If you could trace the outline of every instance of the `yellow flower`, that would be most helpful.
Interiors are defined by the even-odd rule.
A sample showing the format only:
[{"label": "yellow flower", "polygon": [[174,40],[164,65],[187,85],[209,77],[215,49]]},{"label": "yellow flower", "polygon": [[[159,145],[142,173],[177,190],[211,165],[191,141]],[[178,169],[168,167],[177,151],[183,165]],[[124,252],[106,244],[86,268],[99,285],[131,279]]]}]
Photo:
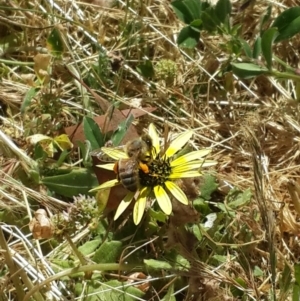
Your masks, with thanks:
[{"label": "yellow flower", "polygon": [[[158,133],[154,125],[150,124],[148,133],[152,140],[153,145],[152,152],[152,160],[147,164],[149,168],[149,173],[139,173],[140,186],[137,192],[129,192],[120,203],[116,211],[114,218],[115,220],[121,215],[134,199],[136,199],[133,212],[133,220],[136,225],[140,223],[146,206],[147,199],[154,196],[158,203],[161,209],[165,214],[170,215],[172,211],[172,206],[169,193],[176,199],[183,204],[188,205],[188,200],[185,194],[182,190],[175,182],[179,179],[185,178],[198,177],[202,175],[200,170],[204,167],[215,165],[217,162],[203,158],[211,152],[211,149],[204,149],[187,153],[180,156],[176,155],[192,137],[193,131],[189,130],[176,137],[170,144],[164,154],[161,154],[161,150]],[[124,150],[108,148],[103,147],[102,151],[106,154],[116,160],[124,159],[129,157]],[[115,179],[110,181],[106,182],[95,188],[92,191],[109,188],[119,184],[119,180]],[[110,164],[99,165],[98,167],[110,170],[114,169],[114,163]]]}]

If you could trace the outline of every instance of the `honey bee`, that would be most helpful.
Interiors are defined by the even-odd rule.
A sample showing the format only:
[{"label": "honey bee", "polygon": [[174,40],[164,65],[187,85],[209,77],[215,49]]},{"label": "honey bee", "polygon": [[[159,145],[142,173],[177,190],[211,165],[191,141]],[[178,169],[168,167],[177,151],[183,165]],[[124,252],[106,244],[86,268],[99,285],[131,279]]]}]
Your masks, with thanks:
[{"label": "honey bee", "polygon": [[134,192],[138,189],[140,184],[139,177],[139,173],[142,172],[146,174],[149,173],[149,168],[147,164],[151,163],[152,157],[152,152],[153,146],[151,137],[148,135],[144,135],[141,137],[128,142],[125,147],[125,150],[129,158],[119,160],[115,163],[114,170],[120,183],[128,190]]}]

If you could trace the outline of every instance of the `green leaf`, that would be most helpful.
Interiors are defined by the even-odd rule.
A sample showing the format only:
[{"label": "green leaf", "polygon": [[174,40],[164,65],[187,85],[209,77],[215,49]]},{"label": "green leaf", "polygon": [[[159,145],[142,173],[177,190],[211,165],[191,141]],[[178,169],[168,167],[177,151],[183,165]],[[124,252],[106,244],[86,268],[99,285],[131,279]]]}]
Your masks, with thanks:
[{"label": "green leaf", "polygon": [[204,215],[206,215],[210,213],[211,211],[209,207],[209,206],[204,198],[200,197],[196,199],[193,202],[193,207],[199,212]]},{"label": "green leaf", "polygon": [[252,58],[252,51],[250,46],[244,39],[240,38],[238,39],[242,46],[245,53],[248,58]]},{"label": "green leaf", "polygon": [[185,26],[180,32],[177,38],[177,44],[182,47],[192,49],[198,44],[200,37],[200,33],[194,30],[189,26]]},{"label": "green leaf", "polygon": [[82,245],[83,246],[78,247],[78,251],[79,251],[85,256],[89,255],[93,252],[95,251],[102,241],[103,240],[97,239],[89,241],[88,241]]},{"label": "green leaf", "polygon": [[228,207],[232,209],[236,209],[245,205],[249,203],[252,197],[252,194],[250,188],[249,188],[244,191],[234,188],[235,189],[230,190],[230,191],[226,197],[227,205]]},{"label": "green leaf", "polygon": [[65,151],[62,151],[56,163],[56,166],[60,167],[66,160],[69,154],[69,151],[67,150],[63,150]]},{"label": "green leaf", "polygon": [[207,30],[208,32],[212,32],[216,30],[218,25],[219,25],[219,20],[220,19],[216,18],[214,9],[211,7],[209,7],[209,8],[202,12],[201,17],[203,24],[203,29]]},{"label": "green leaf", "polygon": [[300,32],[300,6],[296,6],[298,7],[293,7],[286,10],[277,17],[273,23],[271,27],[277,27],[279,34],[275,40],[276,43],[286,39],[288,39]]},{"label": "green leaf", "polygon": [[85,116],[83,120],[83,128],[86,139],[91,143],[91,149],[93,150],[101,147],[104,146],[104,137],[99,126],[98,125],[92,118]]},{"label": "green leaf", "polygon": [[[16,47],[19,47],[25,42],[21,40],[24,38],[24,33],[16,30],[8,30],[9,34],[7,35],[5,35],[5,31],[7,30],[3,30],[1,33],[0,38],[0,52],[1,56],[3,56],[10,50]],[[12,33],[9,32],[14,32]]]},{"label": "green leaf", "polygon": [[299,301],[300,299],[300,287],[299,285],[295,283],[293,286],[293,292],[292,301]]},{"label": "green leaf", "polygon": [[79,195],[79,194],[88,195],[89,190],[98,185],[98,182],[96,177],[91,171],[87,169],[81,168],[75,169],[75,167],[72,171],[66,174],[54,176],[46,177],[41,180],[41,183],[45,185],[48,189],[62,196],[71,197]]},{"label": "green leaf", "polygon": [[150,78],[154,76],[154,70],[152,62],[150,60],[146,60],[146,61],[141,64],[140,63],[137,67],[137,70],[146,78]]},{"label": "green leaf", "polygon": [[202,28],[202,21],[201,19],[198,19],[194,20],[194,21],[190,23],[190,27],[194,30],[200,32],[200,31]]},{"label": "green leaf", "polygon": [[120,144],[123,139],[125,135],[128,130],[129,127],[134,119],[134,117],[131,113],[127,118],[126,120],[122,121],[119,125],[117,129],[113,134],[111,138],[111,140],[114,146],[116,146],[120,145]]},{"label": "green leaf", "polygon": [[269,70],[271,70],[272,64],[272,46],[274,41],[278,35],[279,34],[277,30],[278,29],[273,27],[271,28],[270,28],[263,33],[261,41],[261,46],[262,52],[267,63],[267,66]]},{"label": "green leaf", "polygon": [[264,276],[264,272],[257,266],[255,266],[253,272],[254,277],[260,277]]},{"label": "green leaf", "polygon": [[57,57],[61,57],[64,50],[64,45],[60,32],[57,28],[53,28],[47,40],[47,45],[49,50],[50,49],[52,55]]},{"label": "green leaf", "polygon": [[33,87],[29,89],[25,95],[25,96],[22,103],[21,108],[21,113],[24,114],[28,106],[29,107],[30,105],[32,100],[36,95],[39,91],[41,89]]},{"label": "green leaf", "polygon": [[261,37],[258,37],[255,41],[253,48],[253,57],[254,59],[258,59],[259,55],[260,57],[261,51]]},{"label": "green leaf", "polygon": [[300,6],[295,6],[297,7],[292,7],[286,10],[279,15],[274,21],[271,27],[277,27],[279,31],[280,31],[287,27],[290,23],[292,21],[298,18],[300,14]]},{"label": "green leaf", "polygon": [[[279,284],[280,286],[280,295],[283,296],[289,293],[291,287],[292,279],[291,274],[291,270],[289,266],[290,265],[285,264],[284,268],[282,272]],[[283,300],[284,300],[284,298],[280,298]]]},{"label": "green leaf", "polygon": [[75,265],[73,261],[69,260],[62,260],[53,258],[52,260],[51,258],[51,266],[54,265],[54,268],[57,268],[58,265],[59,269],[60,270],[65,270],[63,269],[73,268]]},{"label": "green leaf", "polygon": [[233,71],[234,74],[241,78],[245,79],[250,78],[264,74],[268,74],[268,69],[252,63],[231,63]]},{"label": "green leaf", "polygon": [[168,270],[172,269],[172,267],[168,262],[162,261],[152,259],[146,260],[145,258],[144,262],[147,268],[156,270],[160,270],[165,269],[163,270]]},{"label": "green leaf", "polygon": [[295,264],[294,267],[294,275],[296,283],[300,286],[300,264]]},{"label": "green leaf", "polygon": [[[120,281],[114,280],[105,282],[101,282],[101,286],[98,288],[93,288],[90,284],[86,287],[78,287],[77,293],[81,295],[84,290],[85,295],[84,300],[87,301],[131,301],[142,300],[141,298],[146,294],[139,289],[132,286],[127,286],[123,284],[125,283]],[[87,297],[90,293],[90,295],[87,299]],[[147,281],[145,278],[145,282]]]},{"label": "green leaf", "polygon": [[231,260],[230,259],[229,257],[228,259],[228,255],[216,255],[218,254],[214,255],[211,257],[215,259],[220,263],[225,263]]},{"label": "green leaf", "polygon": [[197,0],[176,0],[171,2],[171,6],[172,6],[174,11],[178,18],[186,24],[189,24],[196,19],[200,19],[201,11],[201,1]]},{"label": "green leaf", "polygon": [[275,40],[276,43],[281,41],[289,39],[300,32],[300,15],[299,17],[291,22],[287,27],[280,31],[279,30],[279,34]]},{"label": "green leaf", "polygon": [[109,263],[116,262],[121,254],[122,250],[122,242],[118,241],[105,241],[95,253],[93,257],[93,261],[97,263]]},{"label": "green leaf", "polygon": [[173,297],[174,291],[174,283],[172,283],[169,287],[167,293],[163,298],[163,299],[160,300],[162,301],[176,301],[176,299],[174,295]]},{"label": "green leaf", "polygon": [[[232,285],[230,289],[233,296],[237,298],[238,297],[242,298],[244,294],[243,290],[239,289],[239,288]],[[238,283],[240,287],[245,288],[247,287],[247,285],[245,281],[240,277],[233,279]]]},{"label": "green leaf", "polygon": [[218,18],[221,23],[224,23],[226,19],[230,17],[231,9],[231,4],[230,0],[219,0],[216,5],[215,8],[215,14],[217,18]]},{"label": "green leaf", "polygon": [[269,5],[267,9],[267,11],[263,16],[261,19],[260,24],[260,32],[261,32],[265,24],[270,20],[272,9],[272,5]]},{"label": "green leaf", "polygon": [[216,177],[212,175],[208,174],[204,174],[203,177],[204,182],[203,183],[201,186],[201,198],[208,200],[211,198],[211,194],[218,189],[218,185],[216,181]]}]

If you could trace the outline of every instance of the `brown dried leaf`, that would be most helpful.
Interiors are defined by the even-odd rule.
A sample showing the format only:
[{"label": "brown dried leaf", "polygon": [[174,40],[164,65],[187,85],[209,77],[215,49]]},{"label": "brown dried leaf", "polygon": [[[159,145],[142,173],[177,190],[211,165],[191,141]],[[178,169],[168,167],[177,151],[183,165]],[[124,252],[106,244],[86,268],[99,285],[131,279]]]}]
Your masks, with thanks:
[{"label": "brown dried leaf", "polygon": [[38,209],[34,214],[35,217],[31,220],[29,224],[29,228],[32,233],[34,238],[37,239],[48,239],[52,237],[54,231],[54,227],[49,218],[47,215],[47,212],[43,209]]}]

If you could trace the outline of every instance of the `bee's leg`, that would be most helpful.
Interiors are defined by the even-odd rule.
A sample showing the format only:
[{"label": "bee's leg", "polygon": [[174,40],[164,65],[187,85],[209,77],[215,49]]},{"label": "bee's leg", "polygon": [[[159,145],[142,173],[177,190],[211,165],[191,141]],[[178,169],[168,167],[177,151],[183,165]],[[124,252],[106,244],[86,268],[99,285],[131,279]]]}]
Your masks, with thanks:
[{"label": "bee's leg", "polygon": [[116,161],[118,162],[115,162],[113,169],[113,170],[116,174],[117,175],[117,179],[120,180],[118,174],[119,176],[119,164],[118,163],[120,162]]},{"label": "bee's leg", "polygon": [[150,173],[149,172],[149,166],[147,164],[140,162],[139,163],[139,168],[146,174]]}]

